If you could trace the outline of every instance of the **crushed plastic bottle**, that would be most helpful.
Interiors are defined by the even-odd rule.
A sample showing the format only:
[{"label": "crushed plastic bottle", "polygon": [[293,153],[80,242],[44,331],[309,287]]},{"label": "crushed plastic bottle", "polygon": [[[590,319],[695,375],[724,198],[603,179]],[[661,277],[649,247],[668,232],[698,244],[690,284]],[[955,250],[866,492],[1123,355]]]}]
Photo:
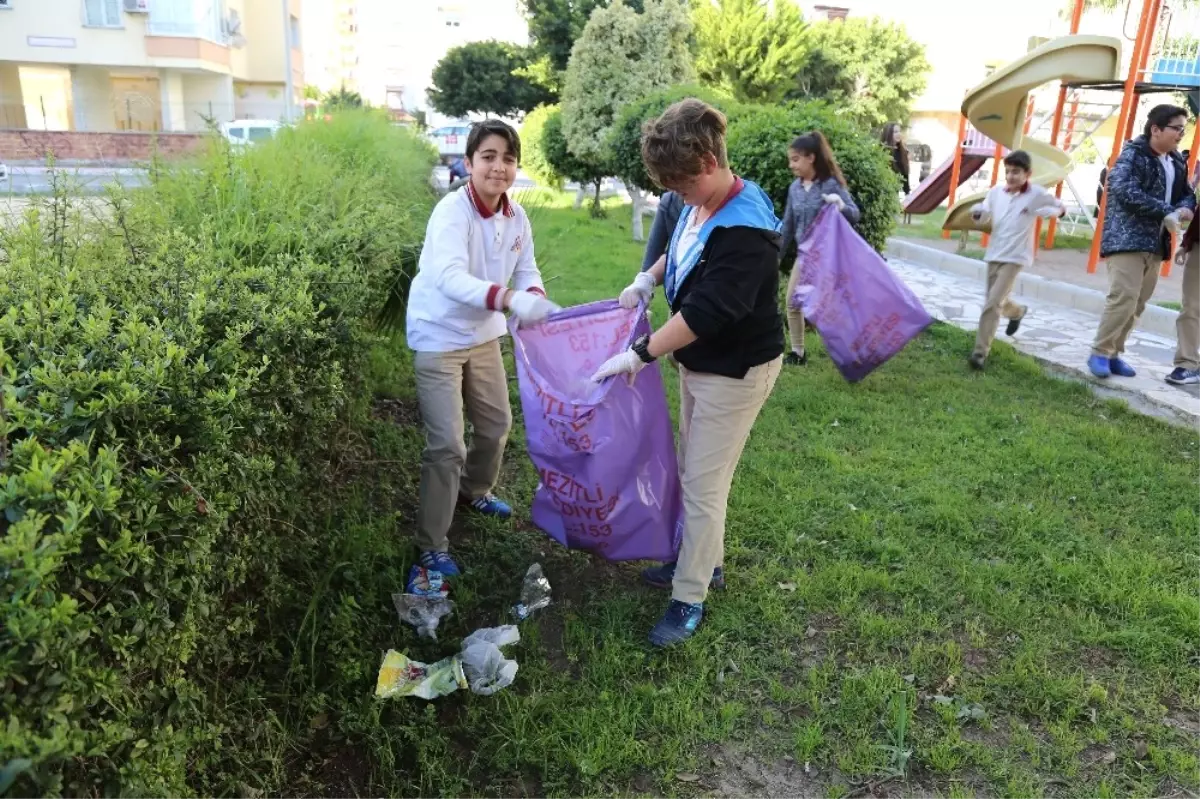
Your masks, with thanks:
[{"label": "crushed plastic bottle", "polygon": [[520,641],[519,629],[514,625],[506,625],[498,627],[479,629],[470,634],[462,643],[462,648],[465,649],[475,644],[488,643],[503,647]]},{"label": "crushed plastic bottle", "polygon": [[406,594],[395,593],[392,597],[397,613],[402,621],[415,627],[419,636],[437,640],[436,631],[441,619],[451,614],[455,604],[440,593],[432,596],[404,593]]},{"label": "crushed plastic bottle", "polygon": [[481,641],[464,646],[460,656],[464,673],[471,691],[478,695],[491,695],[513,683],[518,669],[518,664],[515,660],[507,659],[495,643]]},{"label": "crushed plastic bottle", "polygon": [[529,567],[523,581],[521,593],[521,600],[512,609],[514,616],[519,620],[526,620],[533,612],[551,605],[551,586],[543,572],[541,564],[535,563]]},{"label": "crushed plastic bottle", "polygon": [[409,659],[406,655],[389,649],[385,655],[378,674],[375,695],[381,699],[410,696],[429,700],[443,696],[469,686],[459,656],[450,657],[429,665]]}]

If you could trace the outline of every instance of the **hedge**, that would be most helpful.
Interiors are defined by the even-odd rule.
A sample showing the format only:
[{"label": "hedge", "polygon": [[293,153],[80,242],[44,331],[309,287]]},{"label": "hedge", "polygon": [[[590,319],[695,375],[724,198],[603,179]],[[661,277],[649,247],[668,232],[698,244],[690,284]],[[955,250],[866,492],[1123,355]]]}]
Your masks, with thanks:
[{"label": "hedge", "polygon": [[427,143],[362,112],[307,124],[239,154],[214,139],[208,153],[181,168],[154,164],[150,187],[128,193],[112,189],[103,214],[89,214],[67,190],[58,190],[0,235],[0,586],[0,707],[0,789],[16,795],[182,795],[237,791],[223,782],[222,757],[258,736],[256,665],[281,657],[260,649],[263,620],[282,598],[306,587],[286,584],[280,564],[311,545],[293,523],[299,499],[316,484],[339,422],[360,398],[372,320],[398,270],[397,253],[418,244],[432,201],[427,179],[435,157]]},{"label": "hedge", "polygon": [[614,170],[621,179],[644,190],[659,192],[646,173],[641,160],[640,140],[642,123],[657,116],[671,104],[687,97],[698,97],[725,112],[729,123],[727,145],[731,166],[739,174],[760,184],[774,200],[778,215],[782,215],[788,187],[794,179],[787,165],[787,147],[796,136],[817,128],[827,136],[844,173],[851,192],[863,213],[857,231],[877,249],[882,250],[894,226],[899,207],[899,181],[891,170],[886,152],[869,133],[857,128],[821,103],[795,103],[780,105],[741,104],[702,87],[680,86],[651,94],[639,102],[626,106],[619,116],[610,139],[610,151]]}]

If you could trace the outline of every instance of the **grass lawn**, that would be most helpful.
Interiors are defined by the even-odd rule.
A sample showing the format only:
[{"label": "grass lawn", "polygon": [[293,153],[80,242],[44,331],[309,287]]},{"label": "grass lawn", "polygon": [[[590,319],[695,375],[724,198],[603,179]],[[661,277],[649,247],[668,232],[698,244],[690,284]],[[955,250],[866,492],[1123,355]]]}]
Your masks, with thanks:
[{"label": "grass lawn", "polygon": [[[608,564],[564,550],[527,524],[527,511],[536,482],[517,419],[499,492],[519,511],[514,523],[466,522],[451,537],[466,574],[452,589],[457,608],[430,643],[396,621],[390,602],[414,554],[409,543],[422,438],[413,399],[410,359],[398,338],[375,352],[375,418],[350,473],[342,509],[323,523],[351,531],[292,637],[291,716],[271,723],[300,733],[266,737],[259,789],[314,795],[700,795],[1185,796],[1198,789],[1198,566],[1198,437],[1098,399],[1082,386],[1046,377],[1033,362],[1001,343],[982,375],[966,370],[969,335],[939,324],[860,385],[844,383],[811,333],[809,367],[785,371],[748,444],[732,493],[727,536],[728,591],[711,597],[700,633],[680,649],[653,653],[644,638],[669,598],[638,583],[639,564]],[[556,603],[522,625],[517,684],[490,698],[461,692],[430,703],[409,699],[379,702],[371,696],[382,651],[390,646],[427,662],[452,653],[471,629],[505,622],[528,564],[543,562]],[[536,248],[553,299],[567,305],[615,295],[637,269],[642,248],[630,241],[628,208],[611,206],[608,220],[597,222],[562,203],[538,218]],[[671,405],[677,402],[675,379],[667,374]]]}]

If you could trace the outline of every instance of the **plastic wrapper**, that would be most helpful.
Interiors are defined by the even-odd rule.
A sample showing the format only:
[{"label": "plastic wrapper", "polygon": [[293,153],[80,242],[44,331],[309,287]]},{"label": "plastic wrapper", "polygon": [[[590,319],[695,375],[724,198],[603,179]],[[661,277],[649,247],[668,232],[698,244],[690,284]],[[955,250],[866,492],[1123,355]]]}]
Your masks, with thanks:
[{"label": "plastic wrapper", "polygon": [[514,625],[505,625],[500,627],[479,629],[472,633],[461,643],[464,650],[474,644],[487,643],[502,647],[519,642],[520,638],[519,628]]},{"label": "plastic wrapper", "polygon": [[464,673],[471,691],[479,695],[491,695],[513,683],[519,666],[515,660],[507,659],[496,644],[488,642],[478,642],[470,645],[465,645],[460,656]]},{"label": "plastic wrapper", "polygon": [[594,383],[591,376],[607,359],[630,347],[637,338],[652,331],[643,308],[623,309],[615,299],[571,308],[551,315],[544,324],[520,328],[515,321],[510,324],[529,455],[540,476],[530,512],[533,523],[565,547],[592,552],[610,561],[647,560],[676,561],[681,538],[682,501],[672,424],[660,371],[656,364],[642,370],[632,380],[623,376]]},{"label": "plastic wrapper", "polygon": [[933,321],[917,297],[892,271],[880,255],[856,233],[843,216],[830,206],[825,206],[799,247],[797,268],[802,270],[795,290],[789,301],[793,307],[800,308],[818,331],[830,357],[846,380],[856,383],[899,352]]},{"label": "plastic wrapper", "polygon": [[449,593],[449,586],[445,581],[441,572],[427,569],[418,565],[413,565],[410,569],[406,586],[405,593],[421,596],[443,596]]},{"label": "plastic wrapper", "polygon": [[442,594],[427,596],[397,593],[392,595],[394,605],[401,620],[415,627],[419,636],[436,640],[436,630],[441,620],[453,611],[454,603]]},{"label": "plastic wrapper", "polygon": [[544,574],[540,564],[536,563],[529,567],[523,581],[520,600],[512,609],[514,616],[519,620],[525,620],[534,612],[551,605],[551,586]]},{"label": "plastic wrapper", "polygon": [[432,699],[446,695],[459,689],[469,687],[459,656],[450,657],[429,665],[409,659],[406,655],[389,649],[385,655],[378,674],[375,695],[381,699],[410,696],[425,699]]}]

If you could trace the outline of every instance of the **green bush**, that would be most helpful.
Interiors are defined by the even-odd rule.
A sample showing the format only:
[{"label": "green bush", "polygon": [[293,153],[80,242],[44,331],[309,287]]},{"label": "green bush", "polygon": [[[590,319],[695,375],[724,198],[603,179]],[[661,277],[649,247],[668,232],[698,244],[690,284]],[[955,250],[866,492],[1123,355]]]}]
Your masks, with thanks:
[{"label": "green bush", "polygon": [[543,143],[543,135],[546,123],[550,116],[557,113],[557,106],[540,105],[524,118],[520,132],[522,147],[522,169],[540,185],[561,191],[564,180],[564,176],[556,171],[548,159]]},{"label": "green bush", "polygon": [[641,136],[644,123],[657,117],[668,107],[674,103],[690,97],[698,98],[720,109],[728,116],[736,112],[738,107],[733,100],[703,87],[681,85],[653,92],[642,99],[625,106],[618,115],[608,141],[612,172],[625,183],[656,194],[661,193],[662,189],[654,184],[646,172],[641,155]]},{"label": "green bush", "polygon": [[888,155],[875,139],[838,116],[826,105],[815,103],[794,103],[778,106],[744,105],[731,116],[727,141],[730,163],[737,173],[755,181],[774,199],[778,213],[782,216],[788,188],[794,179],[788,167],[787,147],[795,137],[812,130],[820,130],[828,139],[847,181],[849,190],[863,213],[856,229],[876,250],[882,250],[894,226],[899,207],[899,180],[890,167]]},{"label": "green bush", "polygon": [[592,215],[598,217],[603,215],[599,199],[601,181],[610,174],[608,165],[581,158],[572,153],[568,147],[563,127],[563,115],[559,106],[551,106],[543,122],[539,146],[550,168],[567,179],[578,183],[582,186],[594,186],[594,194],[591,209]]},{"label": "green bush", "polygon": [[174,168],[156,163],[149,189],[109,194],[102,214],[91,214],[63,189],[32,208],[21,223],[0,233],[0,587],[6,600],[0,610],[0,709],[0,793],[13,777],[12,794],[179,795],[245,792],[225,770],[230,751],[252,750],[268,723],[260,680],[282,657],[262,628],[280,602],[312,589],[285,580],[285,564],[318,547],[294,522],[305,494],[322,486],[324,464],[349,408],[360,401],[371,323],[398,271],[397,252],[418,245],[433,198],[427,184],[434,155],[426,143],[369,113],[346,113],[327,123],[309,123],[238,155],[217,141],[197,162]]}]

